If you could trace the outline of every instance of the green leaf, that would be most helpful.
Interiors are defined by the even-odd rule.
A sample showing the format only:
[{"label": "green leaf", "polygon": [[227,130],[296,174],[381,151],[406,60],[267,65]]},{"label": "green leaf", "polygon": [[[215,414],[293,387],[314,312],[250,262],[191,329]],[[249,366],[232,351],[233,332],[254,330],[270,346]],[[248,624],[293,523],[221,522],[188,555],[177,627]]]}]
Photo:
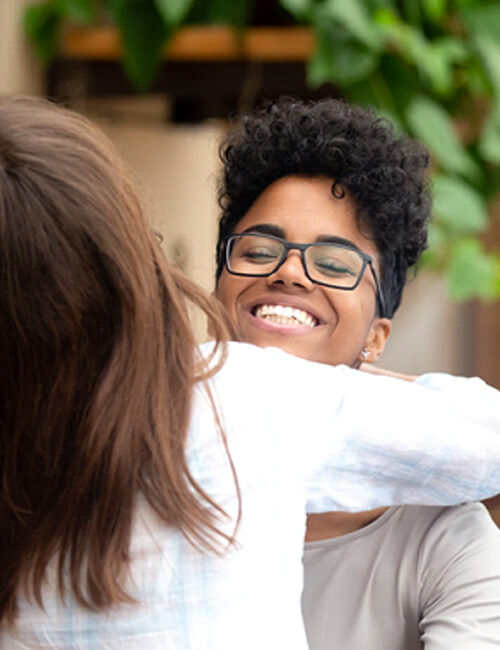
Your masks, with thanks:
[{"label": "green leaf", "polygon": [[415,60],[415,64],[424,77],[427,78],[434,90],[441,95],[447,95],[454,91],[454,79],[453,74],[455,65],[462,62],[467,58],[468,52],[466,47],[462,41],[454,38],[443,37],[435,39],[431,42],[423,44],[419,54]]},{"label": "green leaf", "polygon": [[421,0],[403,0],[405,1],[400,3],[400,10],[406,22],[416,26],[420,28],[422,20],[421,13]]},{"label": "green leaf", "polygon": [[373,12],[373,20],[380,26],[389,27],[400,24],[401,20],[399,16],[395,7],[381,7]]},{"label": "green leaf", "polygon": [[126,0],[104,0],[104,3],[108,12],[109,12],[112,18],[116,22],[118,22],[121,10]]},{"label": "green leaf", "polygon": [[434,91],[441,95],[449,94],[453,89],[453,78],[452,67],[443,50],[432,44],[420,60],[418,66],[430,83]]},{"label": "green leaf", "polygon": [[175,26],[179,24],[187,14],[194,0],[153,0],[156,7],[167,25],[171,26]]},{"label": "green leaf", "polygon": [[24,16],[24,30],[35,49],[42,62],[49,63],[53,58],[57,52],[61,22],[61,18],[56,4],[53,0],[48,0],[40,4],[29,6],[26,10]]},{"label": "green leaf", "polygon": [[422,0],[422,4],[423,8],[425,14],[428,19],[434,22],[439,22],[443,16],[446,10],[447,0]]},{"label": "green leaf", "polygon": [[448,246],[448,235],[444,233],[443,229],[435,222],[429,223],[428,234],[428,247],[423,253],[419,264],[435,271],[443,271],[446,267],[446,258]]},{"label": "green leaf", "polygon": [[233,0],[194,0],[192,7],[187,17],[186,21],[190,24],[216,24],[231,25],[241,30],[248,23],[250,6],[249,5],[250,0],[238,0],[238,3]]},{"label": "green leaf", "polygon": [[481,133],[478,146],[479,152],[483,159],[494,164],[500,165],[500,107],[497,107],[496,111],[492,111],[485,124]]},{"label": "green leaf", "polygon": [[[406,121],[404,116],[408,105],[418,92],[419,87],[421,83],[417,70],[402,58],[384,54],[381,58],[379,67],[376,73],[377,77],[380,76],[385,79],[386,84],[390,87],[390,92],[394,107],[389,107],[397,112],[401,121]],[[381,101],[377,98],[377,104]],[[374,78],[373,74],[370,79]]]},{"label": "green leaf", "polygon": [[487,97],[491,95],[491,85],[483,65],[477,56],[468,61],[467,65],[463,71],[463,79],[464,89],[473,96],[483,95]]},{"label": "green leaf", "polygon": [[417,63],[425,53],[429,45],[422,32],[417,28],[407,23],[403,22],[399,16],[393,12],[384,10],[377,12],[375,19],[384,35],[385,41],[390,41],[393,47],[397,48],[402,56],[413,63]]},{"label": "green leaf", "polygon": [[361,42],[368,48],[376,51],[380,51],[384,44],[385,38],[378,24],[371,19],[363,3],[358,1],[354,2],[350,0],[326,0],[322,7],[325,16],[334,20],[348,32],[353,37]]},{"label": "green leaf", "polygon": [[322,23],[316,27],[316,49],[313,57],[309,60],[307,71],[309,84],[318,85],[327,82],[334,82],[340,85],[349,85],[367,77],[376,68],[378,59],[376,54],[366,48],[361,44],[346,37],[336,26]]},{"label": "green leaf", "polygon": [[447,274],[448,284],[450,296],[456,300],[468,300],[478,297],[486,299],[492,299],[500,297],[500,260],[496,256],[486,253],[477,239],[467,238],[457,242],[453,248]]},{"label": "green leaf", "polygon": [[500,6],[497,2],[490,4],[480,4],[475,0],[470,0],[461,10],[462,19],[470,35],[479,41],[484,37],[488,37],[497,40],[500,33]]},{"label": "green leaf", "polygon": [[59,5],[62,13],[67,17],[78,22],[89,25],[94,21],[96,13],[96,7],[95,0],[59,0]]},{"label": "green leaf", "polygon": [[477,178],[480,174],[480,170],[474,160],[463,147],[454,128],[451,118],[442,106],[427,97],[417,96],[409,105],[406,112],[406,117],[413,134],[427,146],[435,158],[442,166],[447,171]]},{"label": "green leaf", "polygon": [[379,11],[376,16],[376,20],[379,25],[386,41],[389,45],[390,49],[396,52],[396,56],[399,56],[405,60],[418,68],[420,72],[427,74],[427,62],[431,49],[431,47],[421,30],[407,23],[404,23],[398,15],[390,11]]},{"label": "green leaf", "polygon": [[488,222],[488,215],[486,203],[480,194],[469,185],[459,178],[438,174],[433,179],[434,213],[438,219],[440,225],[453,234],[475,233],[483,230]]},{"label": "green leaf", "polygon": [[376,12],[380,10],[396,10],[396,4],[397,0],[365,0],[366,5],[369,12]]},{"label": "green leaf", "polygon": [[477,44],[478,49],[482,58],[495,95],[500,107],[500,46],[497,40],[493,40],[491,37],[483,36]]},{"label": "green leaf", "polygon": [[126,5],[128,4],[128,0],[105,0],[105,4],[106,8],[109,12],[114,22],[119,23],[120,21],[121,12],[126,9]]},{"label": "green leaf", "polygon": [[464,59],[468,51],[460,40],[450,37],[437,38],[432,41],[427,40],[423,32],[418,28],[402,21],[395,13],[387,11],[377,12],[376,19],[387,42],[396,55],[416,67],[423,81],[430,84],[433,90],[442,95],[450,94],[453,89],[453,68],[454,64]]},{"label": "green leaf", "polygon": [[313,4],[312,0],[279,0],[279,4],[296,18],[301,19],[307,16],[310,12],[312,8]]},{"label": "green leaf", "polygon": [[150,88],[157,73],[162,56],[163,48],[169,33],[155,5],[147,0],[120,0],[120,3],[115,2],[119,27],[124,49],[124,58],[123,62],[126,74],[139,91],[144,91]]}]

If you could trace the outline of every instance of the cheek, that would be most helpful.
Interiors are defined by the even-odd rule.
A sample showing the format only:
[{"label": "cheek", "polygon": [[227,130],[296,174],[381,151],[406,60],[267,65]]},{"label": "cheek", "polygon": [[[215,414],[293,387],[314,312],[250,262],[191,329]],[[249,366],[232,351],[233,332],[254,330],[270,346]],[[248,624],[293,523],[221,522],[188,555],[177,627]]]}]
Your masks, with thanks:
[{"label": "cheek", "polygon": [[224,271],[220,277],[215,294],[225,307],[233,319],[236,319],[238,314],[238,306],[247,295],[247,290],[252,287],[254,283],[254,279],[235,276]]},{"label": "cheek", "polygon": [[220,277],[216,288],[215,293],[216,297],[220,300],[227,310],[231,312],[234,306],[235,299],[234,296],[234,292],[231,280],[228,281],[226,272],[224,271]]},{"label": "cheek", "polygon": [[[350,319],[353,328],[362,329],[366,326],[369,327],[376,314],[376,300],[374,292],[370,286],[366,286],[362,284],[352,291],[346,291],[341,304],[339,307],[339,314],[343,314],[345,319]],[[341,308],[343,306],[343,313]]]},{"label": "cheek", "polygon": [[372,299],[370,295],[364,297],[363,292],[359,292],[355,291],[337,292],[342,294],[335,297],[331,296],[331,303],[336,315],[336,322],[331,333],[332,341],[346,350],[349,349],[357,350],[363,343],[372,324],[375,313],[375,307]]},{"label": "cheek", "polygon": [[353,291],[345,291],[338,289],[329,290],[328,299],[332,308],[336,315],[337,319],[337,324],[341,325],[345,327],[346,325],[355,329],[359,328],[370,312],[369,305],[369,301],[357,289]]}]

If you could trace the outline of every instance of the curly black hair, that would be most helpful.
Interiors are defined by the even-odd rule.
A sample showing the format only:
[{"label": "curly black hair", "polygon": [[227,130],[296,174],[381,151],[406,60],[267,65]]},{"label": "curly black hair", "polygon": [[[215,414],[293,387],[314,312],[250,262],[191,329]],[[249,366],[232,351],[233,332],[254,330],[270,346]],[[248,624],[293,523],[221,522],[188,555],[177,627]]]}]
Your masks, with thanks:
[{"label": "curly black hair", "polygon": [[354,203],[359,227],[364,226],[377,245],[381,260],[381,282],[386,304],[386,316],[391,318],[399,305],[409,266],[416,263],[427,244],[427,226],[431,205],[429,189],[425,171],[429,163],[429,155],[423,145],[405,136],[396,135],[389,121],[376,116],[375,112],[338,100],[328,99],[311,102],[283,98],[274,103],[268,103],[236,122],[221,145],[220,152],[223,168],[219,186],[219,204],[222,210],[217,248],[217,280],[223,268],[223,244],[261,192],[278,178],[294,174],[328,177],[332,179],[332,192],[339,197],[345,189]]}]

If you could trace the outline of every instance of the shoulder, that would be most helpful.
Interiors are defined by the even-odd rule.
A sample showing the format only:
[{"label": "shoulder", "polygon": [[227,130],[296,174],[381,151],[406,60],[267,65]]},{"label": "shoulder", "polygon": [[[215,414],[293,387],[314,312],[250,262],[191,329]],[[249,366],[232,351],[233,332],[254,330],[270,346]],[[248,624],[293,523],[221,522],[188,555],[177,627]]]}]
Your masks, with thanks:
[{"label": "shoulder", "polygon": [[419,549],[419,572],[423,587],[427,586],[431,590],[442,590],[469,582],[479,583],[483,580],[494,580],[497,586],[500,582],[500,531],[491,518],[486,508],[481,503],[470,503],[452,507],[434,509],[433,516],[428,512],[427,524]]},{"label": "shoulder", "polygon": [[496,647],[500,632],[500,533],[483,504],[473,503],[444,509],[428,528],[420,549],[419,580],[419,610],[421,614],[419,627],[425,647],[482,648]]},{"label": "shoulder", "polygon": [[381,529],[382,534],[389,535],[393,541],[398,540],[400,546],[406,549],[405,553],[410,553],[413,547],[416,554],[420,575],[424,579],[428,571],[445,570],[458,560],[470,561],[474,558],[480,562],[483,557],[488,563],[493,550],[498,557],[492,564],[500,571],[500,532],[485,507],[480,503],[468,503],[450,507],[438,506],[423,506],[407,505],[390,509],[392,514]]},{"label": "shoulder", "polygon": [[480,503],[468,503],[455,506],[431,506],[409,505],[393,506],[382,516],[362,529],[364,535],[375,532],[381,535],[399,539],[402,545],[406,547],[411,544],[418,548],[421,555],[427,549],[434,549],[438,545],[446,544],[449,548],[468,544],[479,536],[483,539],[492,539],[498,544],[500,540],[500,531],[496,526],[486,508]]},{"label": "shoulder", "polygon": [[450,506],[436,506],[404,505],[394,508],[397,512],[400,522],[415,528],[420,528],[424,526],[427,532],[436,528],[452,525],[457,525],[459,522],[483,526],[487,528],[496,528],[487,510],[483,504],[478,502],[473,502]]},{"label": "shoulder", "polygon": [[481,540],[492,539],[496,542],[500,541],[500,531],[495,524],[484,505],[480,503],[467,503],[451,507],[429,508],[422,507],[420,515],[422,519],[428,522],[425,538],[428,544],[434,546],[443,544],[443,540],[454,545],[469,544],[475,541],[480,536]]},{"label": "shoulder", "polygon": [[401,531],[406,530],[408,534],[414,541],[418,541],[420,547],[419,551],[423,562],[441,549],[445,552],[443,557],[449,556],[453,549],[457,551],[463,548],[479,547],[491,543],[500,544],[500,531],[495,524],[484,505],[480,503],[467,503],[455,506],[401,506],[397,508],[396,516],[392,518],[392,525],[396,527]]},{"label": "shoulder", "polygon": [[[292,356],[276,348],[261,348],[250,344],[231,342],[226,345],[213,360],[214,365],[224,357],[224,362],[207,383],[230,447],[232,457],[241,461],[244,466],[251,457],[259,465],[281,463],[288,458],[291,467],[305,475],[308,465],[302,458],[312,437],[307,435],[309,421],[314,419],[309,407],[313,393],[313,385],[304,381],[304,374],[313,364]],[[196,392],[198,398],[195,404],[192,420],[198,424],[198,429],[202,429],[204,421],[211,406],[203,386],[198,384]],[[210,359],[214,344],[205,344],[200,347],[201,354]],[[326,401],[322,411],[328,411]]]},{"label": "shoulder", "polygon": [[[260,425],[264,424],[261,417],[281,421],[284,426],[291,426],[293,431],[300,431],[299,425],[316,431],[316,424],[326,424],[340,408],[343,389],[343,377],[349,370],[342,366],[334,367],[305,360],[273,347],[262,348],[251,344],[232,342],[225,346],[225,361],[213,378],[212,382],[221,405],[226,414],[245,412],[246,417],[252,420],[260,419]],[[209,353],[210,349],[203,345],[201,349],[203,354]],[[332,400],[332,394],[337,397]]]}]

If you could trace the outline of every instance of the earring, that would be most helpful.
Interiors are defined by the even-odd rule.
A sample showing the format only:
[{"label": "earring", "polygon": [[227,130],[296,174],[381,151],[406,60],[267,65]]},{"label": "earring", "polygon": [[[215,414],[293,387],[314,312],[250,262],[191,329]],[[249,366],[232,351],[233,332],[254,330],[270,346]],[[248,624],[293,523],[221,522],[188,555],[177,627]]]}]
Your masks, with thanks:
[{"label": "earring", "polygon": [[370,350],[369,350],[365,348],[360,353],[364,360],[366,360],[370,355]]}]

